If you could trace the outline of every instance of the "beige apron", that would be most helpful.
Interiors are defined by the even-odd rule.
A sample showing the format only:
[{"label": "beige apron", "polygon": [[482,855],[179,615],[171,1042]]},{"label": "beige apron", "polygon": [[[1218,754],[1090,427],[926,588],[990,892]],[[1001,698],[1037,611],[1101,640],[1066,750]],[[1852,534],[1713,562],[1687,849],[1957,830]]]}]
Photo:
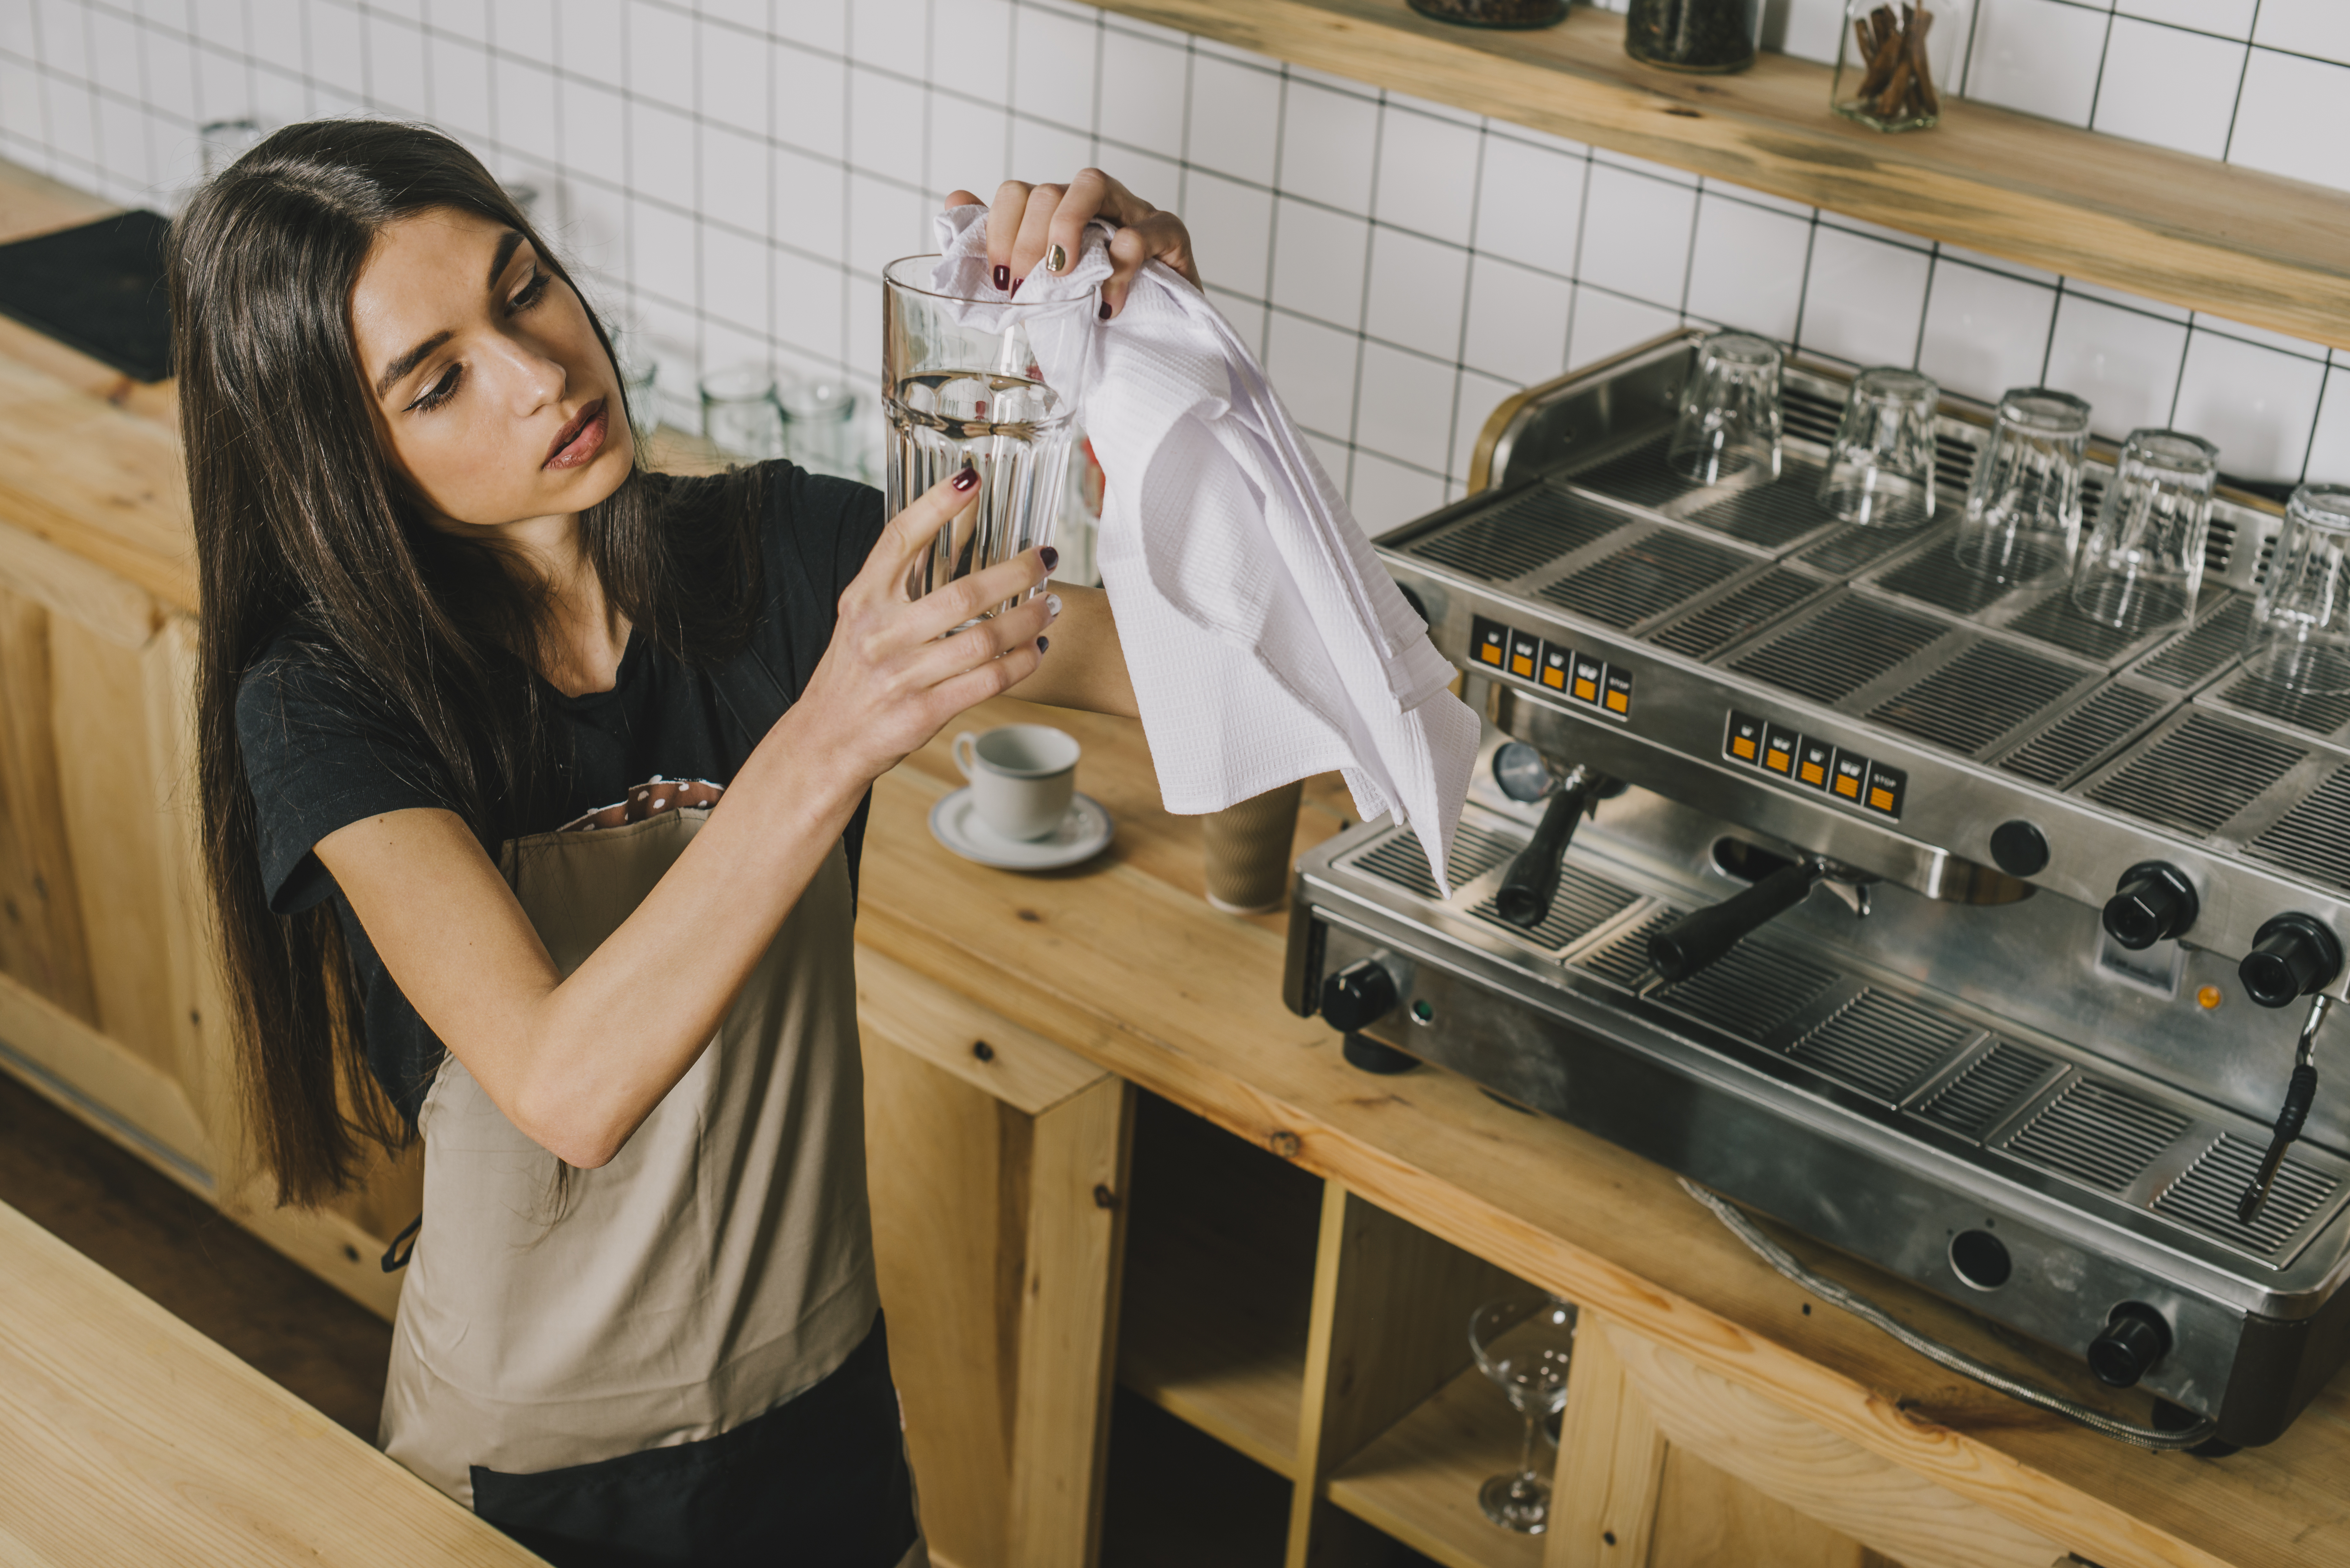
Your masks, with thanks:
[{"label": "beige apron", "polygon": [[[831,1374],[872,1329],[878,1306],[867,1196],[851,937],[852,904],[845,855],[837,844],[747,981],[712,1042],[607,1167],[572,1171],[558,1199],[554,1157],[517,1131],[454,1055],[445,1057],[419,1115],[426,1149],[424,1217],[400,1303],[380,1441],[388,1454],[469,1507],[472,1466],[525,1475],[711,1438],[769,1411]],[[688,807],[615,827],[539,835],[508,843],[501,865],[560,971],[567,976],[636,909],[709,817]]]}]

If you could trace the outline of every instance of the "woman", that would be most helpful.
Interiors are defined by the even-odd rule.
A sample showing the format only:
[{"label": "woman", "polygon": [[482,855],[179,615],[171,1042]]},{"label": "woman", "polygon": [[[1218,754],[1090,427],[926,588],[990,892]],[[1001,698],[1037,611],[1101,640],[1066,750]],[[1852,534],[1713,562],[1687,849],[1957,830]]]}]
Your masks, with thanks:
[{"label": "woman", "polygon": [[[1001,693],[1130,715],[1135,706],[1105,600],[1067,586],[951,637],[948,629],[1045,581],[1047,548],[910,600],[907,566],[973,493],[968,468],[885,522],[873,490],[775,463],[700,481],[643,471],[605,331],[526,219],[470,153],[427,129],[341,120],[281,130],[206,186],[174,226],[171,274],[182,412],[205,606],[198,694],[206,846],[252,1118],[284,1201],[315,1203],[351,1182],[369,1138],[426,1141],[426,1195],[398,1324],[380,1441],[400,1461],[559,1563],[789,1562],[878,1568],[922,1557],[875,1293],[864,1182],[849,920],[869,784],[973,702]],[[1191,269],[1182,225],[1089,170],[1064,187],[1006,184],[991,211],[991,259],[1005,282],[1069,255],[1096,213],[1119,225],[1108,309],[1148,256]]]}]

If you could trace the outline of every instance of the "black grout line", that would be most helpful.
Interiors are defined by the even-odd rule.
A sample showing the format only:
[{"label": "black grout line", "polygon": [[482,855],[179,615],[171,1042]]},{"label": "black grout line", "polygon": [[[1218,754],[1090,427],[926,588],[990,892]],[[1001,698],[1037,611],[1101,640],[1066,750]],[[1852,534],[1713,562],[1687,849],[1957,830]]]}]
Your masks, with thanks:
[{"label": "black grout line", "polygon": [[2246,49],[2240,66],[2237,90],[2231,106],[2229,128],[2224,139],[2220,156],[2223,162],[2232,150],[2233,139],[2241,113],[2244,88],[2249,78],[2249,70],[2252,47],[2250,41],[2257,30],[2262,0],[2254,0],[2252,14],[2247,25]]},{"label": "black grout line", "polygon": [[2106,26],[2105,34],[2100,45],[2096,71],[2093,83],[2091,101],[2084,125],[2090,128],[2095,127],[2106,66],[2109,61],[2114,15],[2109,8],[2106,13]]}]

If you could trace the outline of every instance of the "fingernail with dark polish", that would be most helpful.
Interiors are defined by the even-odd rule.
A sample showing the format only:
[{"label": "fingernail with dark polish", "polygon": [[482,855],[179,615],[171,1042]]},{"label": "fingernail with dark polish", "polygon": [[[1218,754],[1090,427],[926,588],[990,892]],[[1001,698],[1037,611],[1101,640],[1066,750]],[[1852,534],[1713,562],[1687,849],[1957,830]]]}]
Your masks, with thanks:
[{"label": "fingernail with dark polish", "polygon": [[1036,639],[1037,651],[1042,655],[1049,650],[1049,639],[1041,635]]},{"label": "fingernail with dark polish", "polygon": [[954,475],[951,481],[952,487],[958,491],[969,491],[976,486],[979,477],[975,468],[966,465]]},{"label": "fingernail with dark polish", "polygon": [[1111,318],[1111,306],[1105,300],[1099,305],[1097,312],[1098,319],[1106,321]]},{"label": "fingernail with dark polish", "polygon": [[1016,295],[1020,287],[1024,282],[1024,276],[1013,281],[1008,292]]},{"label": "fingernail with dark polish", "polygon": [[1040,558],[1045,569],[1049,572],[1056,567],[1060,554],[1055,546],[1045,545],[1039,548]]},{"label": "fingernail with dark polish", "polygon": [[1010,284],[1010,273],[1007,265],[998,265],[993,268],[993,278],[995,287],[1002,291],[1008,291]]}]

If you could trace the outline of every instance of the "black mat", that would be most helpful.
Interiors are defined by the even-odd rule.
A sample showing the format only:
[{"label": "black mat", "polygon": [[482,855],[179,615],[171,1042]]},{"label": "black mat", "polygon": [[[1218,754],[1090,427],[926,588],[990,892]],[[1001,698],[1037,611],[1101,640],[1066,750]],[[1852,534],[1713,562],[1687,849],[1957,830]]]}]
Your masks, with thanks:
[{"label": "black mat", "polygon": [[0,246],[0,311],[143,382],[161,381],[171,374],[168,303],[164,284],[163,244],[169,220],[151,211],[135,210],[68,229]]}]

